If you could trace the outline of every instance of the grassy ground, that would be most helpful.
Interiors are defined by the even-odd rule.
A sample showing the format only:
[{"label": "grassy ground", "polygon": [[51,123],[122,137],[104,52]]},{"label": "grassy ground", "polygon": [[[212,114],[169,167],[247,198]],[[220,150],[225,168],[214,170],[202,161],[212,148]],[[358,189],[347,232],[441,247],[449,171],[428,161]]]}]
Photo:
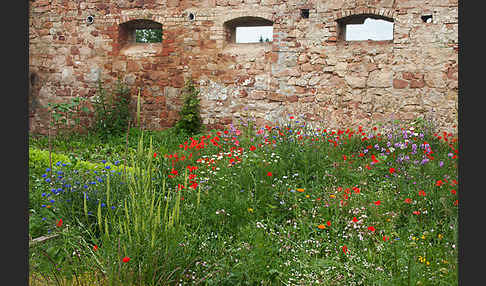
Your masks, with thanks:
[{"label": "grassy ground", "polygon": [[[33,280],[48,279],[55,285],[92,285],[89,279],[99,279],[110,285],[175,285],[179,284],[234,285],[457,285],[457,143],[452,134],[436,133],[419,126],[386,125],[378,128],[333,130],[308,128],[304,123],[290,118],[286,125],[257,128],[245,124],[220,132],[215,131],[189,138],[170,131],[150,132],[130,131],[128,147],[124,136],[102,142],[94,136],[73,136],[53,140],[53,151],[78,160],[98,163],[102,166],[78,170],[71,162],[53,162],[52,170],[45,170],[45,163],[32,164],[30,175],[30,233],[32,237],[57,233],[59,237],[29,248],[30,267]],[[30,137],[30,148],[47,149],[47,139]],[[113,169],[125,162],[130,168],[129,173]]]}]

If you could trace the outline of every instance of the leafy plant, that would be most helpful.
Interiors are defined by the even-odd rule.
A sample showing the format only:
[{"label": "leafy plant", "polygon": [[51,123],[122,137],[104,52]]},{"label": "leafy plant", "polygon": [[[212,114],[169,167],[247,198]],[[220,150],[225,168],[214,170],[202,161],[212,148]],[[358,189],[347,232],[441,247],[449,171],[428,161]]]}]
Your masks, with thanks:
[{"label": "leafy plant", "polygon": [[118,136],[126,130],[130,117],[129,103],[130,104],[129,88],[118,79],[115,88],[110,92],[106,91],[102,85],[101,81],[98,81],[97,95],[93,103],[94,107],[94,123],[91,128],[100,136],[105,139],[110,136]]},{"label": "leafy plant", "polygon": [[198,97],[199,92],[194,85],[193,81],[191,80],[186,82],[182,95],[184,99],[183,106],[179,113],[180,117],[179,121],[177,122],[175,126],[177,130],[184,132],[189,135],[197,134],[197,133],[201,132],[202,120],[200,114],[200,108],[199,103],[200,101]]},{"label": "leafy plant", "polygon": [[[62,126],[67,130],[71,129],[75,126],[80,124],[80,120],[79,114],[81,111],[87,113],[90,111],[86,106],[82,106],[86,99],[81,97],[73,97],[69,102],[65,102],[55,103],[50,102],[47,104],[52,116],[53,122],[52,120],[51,125],[58,127],[58,128]],[[76,113],[78,115],[76,118]]]}]

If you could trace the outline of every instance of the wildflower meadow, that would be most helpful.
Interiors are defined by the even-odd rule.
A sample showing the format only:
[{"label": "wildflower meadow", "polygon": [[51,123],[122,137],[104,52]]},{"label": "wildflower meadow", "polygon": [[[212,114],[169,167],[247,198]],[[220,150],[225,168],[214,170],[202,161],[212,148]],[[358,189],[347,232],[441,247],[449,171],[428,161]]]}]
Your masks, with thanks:
[{"label": "wildflower meadow", "polygon": [[333,129],[311,126],[297,116],[289,116],[283,123],[256,127],[251,119],[222,130],[214,130],[188,136],[171,131],[133,131],[104,143],[79,135],[54,140],[52,154],[48,153],[45,138],[31,137],[29,145],[29,275],[30,285],[458,285],[458,141],[454,134],[431,129],[420,121],[405,123],[393,122],[355,128]]}]

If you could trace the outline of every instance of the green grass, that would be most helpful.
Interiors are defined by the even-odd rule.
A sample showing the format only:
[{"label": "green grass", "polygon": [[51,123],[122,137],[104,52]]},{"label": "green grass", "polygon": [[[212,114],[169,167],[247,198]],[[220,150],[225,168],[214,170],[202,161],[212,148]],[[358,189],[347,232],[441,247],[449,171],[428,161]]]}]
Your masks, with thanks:
[{"label": "green grass", "polygon": [[[186,138],[171,131],[149,132],[130,131],[127,154],[124,136],[102,142],[93,135],[53,139],[53,150],[58,154],[77,155],[77,160],[100,166],[81,170],[70,164],[52,165],[54,175],[48,183],[49,172],[36,164],[30,165],[30,233],[32,237],[57,233],[58,237],[31,247],[29,253],[31,276],[58,285],[92,285],[94,278],[99,285],[175,285],[179,283],[201,285],[457,285],[457,142],[452,136],[401,126],[383,126],[376,130],[314,130],[292,119],[287,125],[256,129],[247,126]],[[47,149],[46,138],[31,138],[30,145],[33,155]],[[128,173],[112,169],[115,161],[124,161],[133,170]],[[122,257],[129,257],[131,261],[123,262]],[[60,218],[64,223],[57,227]]]}]

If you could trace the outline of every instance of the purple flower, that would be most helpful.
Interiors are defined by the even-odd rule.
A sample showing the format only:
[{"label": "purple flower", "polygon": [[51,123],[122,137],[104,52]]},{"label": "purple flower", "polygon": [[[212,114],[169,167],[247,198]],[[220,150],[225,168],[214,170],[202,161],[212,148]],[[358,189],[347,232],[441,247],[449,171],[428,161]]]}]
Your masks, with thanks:
[{"label": "purple flower", "polygon": [[439,163],[439,167],[443,167],[444,163],[445,162],[441,161]]}]

